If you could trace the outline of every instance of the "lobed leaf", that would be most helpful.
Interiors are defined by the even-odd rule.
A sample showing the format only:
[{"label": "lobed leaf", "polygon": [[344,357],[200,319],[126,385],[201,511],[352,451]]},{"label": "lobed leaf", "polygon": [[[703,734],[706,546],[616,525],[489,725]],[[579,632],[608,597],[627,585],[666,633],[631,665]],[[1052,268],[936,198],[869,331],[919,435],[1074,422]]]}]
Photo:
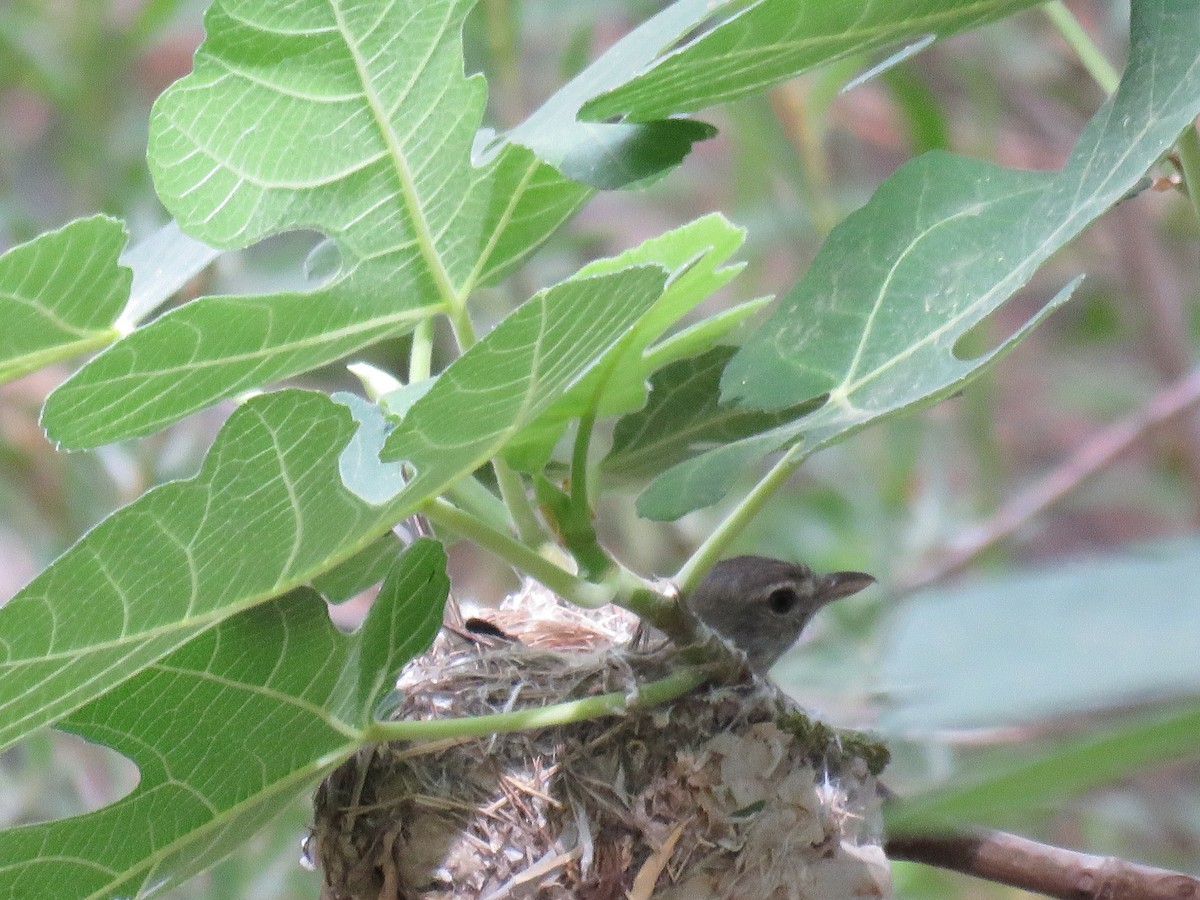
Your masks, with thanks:
[{"label": "lobed leaf", "polygon": [[793,420],[805,411],[790,408],[779,412],[766,412],[719,404],[719,386],[722,372],[736,351],[735,347],[717,346],[695,357],[681,360],[665,367],[650,379],[649,400],[644,408],[621,419],[615,428],[611,450],[601,463],[606,472],[634,479],[649,478],[682,461],[727,443],[740,440]]},{"label": "lobed leaf", "polygon": [[128,238],[121,222],[101,215],[76,221],[12,249],[0,258],[0,382],[8,381],[50,364],[102,347],[118,336],[114,324],[130,296],[131,271],[118,264],[118,257]]},{"label": "lobed leaf", "polygon": [[390,531],[358,553],[315,578],[311,582],[311,586],[330,602],[339,603],[352,598],[378,582],[385,576],[402,548],[402,542],[394,532]]},{"label": "lobed leaf", "polygon": [[569,82],[523,122],[505,134],[505,140],[530,148],[570,179],[602,189],[612,189],[651,180],[683,160],[694,142],[712,137],[717,131],[706,124],[668,114],[655,121],[633,122],[595,122],[582,120],[579,109],[592,99],[621,85],[631,71],[651,63],[663,47],[683,38],[710,15],[711,0],[676,0],[609,47],[607,51]]},{"label": "lobed leaf", "polygon": [[502,450],[519,431],[547,410],[613,350],[663,295],[667,273],[659,266],[637,266],[606,274],[574,277],[534,296],[442,372],[427,393],[415,402],[399,426],[386,439],[381,457],[386,461],[403,460],[414,472],[404,492],[432,493],[445,486],[442,471],[470,471]]},{"label": "lobed leaf", "polygon": [[[813,68],[844,57],[914,44],[924,47],[934,40],[974,28],[1042,2],[1038,0],[894,0],[884,3],[862,0],[724,0],[710,5],[706,20],[697,23],[696,34],[679,44],[666,45],[656,60],[628,81],[584,104],[580,116],[596,121],[620,116],[633,123],[696,110],[752,94]],[[908,54],[902,51],[893,58],[905,58]]]},{"label": "lobed leaf", "polygon": [[230,616],[308,582],[374,543],[395,523],[501,450],[510,437],[579,379],[645,314],[662,293],[666,273],[656,267],[645,266],[565,282],[545,291],[517,310],[443,372],[388,442],[417,472],[404,489],[367,502],[343,484],[338,462],[355,429],[349,410],[324,395],[292,390],[256,397],[232,413],[195,478],[158,487],[101,523],[0,610],[0,747],[64,716]]},{"label": "lobed leaf", "polygon": [[184,230],[218,247],[242,247],[280,231],[314,227],[332,238],[341,256],[341,268],[331,280],[311,292],[201,299],[172,312],[110,347],[50,396],[43,421],[54,438],[69,446],[87,446],[148,433],[220,399],[334,361],[363,346],[404,332],[429,315],[463,304],[476,285],[500,277],[586,200],[591,190],[568,181],[527,149],[506,143],[482,161],[470,158],[484,103],[484,80],[462,76],[461,26],[474,0],[406,0],[381,6],[313,1],[265,3],[221,0],[206,15],[207,38],[197,53],[194,72],[165,91],[154,107],[149,154],[158,192]]},{"label": "lobed leaf", "polygon": [[718,214],[710,214],[614,257],[587,264],[575,278],[619,271],[630,266],[650,264],[660,266],[669,273],[668,282],[660,297],[584,377],[558,396],[550,406],[513,437],[505,452],[506,458],[521,471],[538,471],[543,467],[569,422],[589,412],[604,417],[642,407],[646,398],[646,380],[654,370],[678,358],[698,352],[758,307],[750,305],[737,308],[736,314],[720,314],[707,321],[719,325],[680,335],[651,347],[668,329],[675,327],[684,316],[739,273],[743,264],[722,265],[741,246],[745,233]]},{"label": "lobed leaf", "polygon": [[150,433],[219,400],[341,358],[366,345],[403,333],[430,312],[384,301],[383,295],[339,296],[323,291],[252,296],[205,297],[172,311],[123,338],[88,363],[49,395],[43,409],[42,424],[53,439],[69,448],[86,447]]},{"label": "lobed leaf", "polygon": [[206,15],[207,38],[196,55],[195,71],[160,96],[151,123],[150,163],[161,198],[187,232],[219,247],[241,247],[280,231],[314,227],[332,238],[342,262],[332,279],[308,292],[200,298],[123,338],[73,376],[48,399],[42,420],[48,431],[65,446],[82,447],[149,433],[226,397],[333,362],[364,346],[404,333],[422,319],[464,303],[476,286],[494,282],[523,260],[591,195],[591,184],[613,187],[656,175],[681,161],[693,143],[714,133],[708,126],[680,119],[642,125],[597,125],[576,121],[578,105],[691,26],[704,7],[691,0],[647,22],[564,88],[521,127],[495,141],[478,132],[484,101],[483,78],[462,76],[461,25],[474,0],[410,0],[378,6],[345,3],[219,0]]},{"label": "lobed leaf", "polygon": [[428,540],[415,543],[394,564],[363,626],[351,636],[340,633],[330,622],[323,602],[306,588],[228,619],[83,708],[61,724],[64,728],[124,753],[140,767],[140,782],[131,794],[100,811],[65,820],[0,831],[0,895],[27,898],[89,897],[140,896],[182,882],[245,843],[246,837],[274,817],[290,797],[304,790],[361,745],[370,716],[404,662],[426,649],[438,630],[449,585],[441,545]]},{"label": "lobed leaf", "polygon": [[1131,58],[1117,94],[1090,121],[1062,172],[1049,173],[1016,171],[938,152],[927,154],[902,167],[880,187],[868,204],[839,224],[822,247],[808,272],[782,301],[775,315],[750,339],[728,366],[722,381],[722,401],[773,411],[821,398],[820,408],[800,419],[688,461],[661,475],[638,500],[639,512],[651,518],[673,518],[721,498],[738,472],[765,454],[805,441],[807,454],[877,420],[950,395],[1022,338],[1028,330],[1068,297],[1074,283],[1050,301],[1020,332],[980,359],[962,360],[953,353],[957,341],[1010,297],[1048,257],[1129,192],[1200,111],[1200,21],[1190,0],[1149,0],[1133,5]]},{"label": "lobed leaf", "polygon": [[255,398],[235,411],[216,438],[195,478],[158,486],[99,524],[0,609],[0,748],[95,699],[226,618],[298,586],[375,542],[405,511],[367,506],[340,484],[337,458],[354,430],[348,411],[318,393],[286,391]]}]

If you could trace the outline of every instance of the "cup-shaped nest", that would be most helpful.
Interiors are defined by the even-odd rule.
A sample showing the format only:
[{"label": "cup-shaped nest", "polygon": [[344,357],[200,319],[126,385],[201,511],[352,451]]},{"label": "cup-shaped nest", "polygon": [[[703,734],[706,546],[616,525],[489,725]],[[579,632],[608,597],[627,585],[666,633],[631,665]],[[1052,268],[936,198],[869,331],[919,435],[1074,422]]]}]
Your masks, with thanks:
[{"label": "cup-shaped nest", "polygon": [[[447,900],[451,898],[536,898],[540,900],[667,900],[788,900],[891,896],[889,868],[879,843],[882,829],[876,780],[882,749],[866,740],[842,739],[829,729],[812,723],[771,682],[755,677],[740,684],[705,687],[660,707],[530,731],[436,744],[396,743],[365,748],[330,775],[317,791],[310,853],[325,874],[325,900]],[[664,675],[676,661],[668,647],[636,652],[628,646],[632,622],[621,610],[585,613],[528,590],[513,606],[520,614],[499,613],[503,630],[521,639],[484,647],[442,636],[428,654],[410,663],[401,676],[394,718],[413,720],[478,715],[532,708],[618,690],[635,696],[639,682]]]}]

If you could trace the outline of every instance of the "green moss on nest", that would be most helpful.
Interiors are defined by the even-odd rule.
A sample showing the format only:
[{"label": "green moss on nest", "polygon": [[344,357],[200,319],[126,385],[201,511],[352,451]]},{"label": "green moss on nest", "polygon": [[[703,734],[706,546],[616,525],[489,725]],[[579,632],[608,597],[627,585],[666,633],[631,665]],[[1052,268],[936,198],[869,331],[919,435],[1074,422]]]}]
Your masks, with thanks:
[{"label": "green moss on nest", "polygon": [[864,733],[852,730],[836,729],[823,722],[813,720],[800,712],[790,711],[781,715],[776,722],[780,728],[792,734],[809,752],[809,759],[816,766],[823,765],[840,770],[855,760],[863,760],[872,776],[878,776],[890,762],[890,751],[886,745]]}]

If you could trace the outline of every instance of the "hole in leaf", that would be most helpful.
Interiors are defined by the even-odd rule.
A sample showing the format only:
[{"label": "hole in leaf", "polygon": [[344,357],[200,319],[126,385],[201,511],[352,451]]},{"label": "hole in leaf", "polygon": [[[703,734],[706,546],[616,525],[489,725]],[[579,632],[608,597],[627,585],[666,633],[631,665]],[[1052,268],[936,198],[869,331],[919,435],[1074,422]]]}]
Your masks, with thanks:
[{"label": "hole in leaf", "polygon": [[1078,276],[1060,287],[1051,295],[1043,283],[1035,283],[1019,292],[989,313],[959,336],[953,345],[952,352],[957,359],[965,361],[977,360],[990,354],[1058,308],[1070,298],[1082,280],[1082,276]]},{"label": "hole in leaf", "polygon": [[1033,291],[1023,290],[971,326],[958,337],[951,350],[956,359],[967,361],[978,359],[991,353],[1001,346],[1021,329],[1038,311],[1040,304]]},{"label": "hole in leaf", "polygon": [[0,789],[6,798],[6,824],[32,824],[51,821],[95,811],[119,800],[134,790],[140,779],[139,769],[131,760],[115,750],[63,731],[51,730],[30,738],[0,755]]},{"label": "hole in leaf", "polygon": [[729,0],[719,5],[719,9],[700,21],[660,52],[659,60],[686,47],[735,19],[752,7],[758,5],[758,0]]}]

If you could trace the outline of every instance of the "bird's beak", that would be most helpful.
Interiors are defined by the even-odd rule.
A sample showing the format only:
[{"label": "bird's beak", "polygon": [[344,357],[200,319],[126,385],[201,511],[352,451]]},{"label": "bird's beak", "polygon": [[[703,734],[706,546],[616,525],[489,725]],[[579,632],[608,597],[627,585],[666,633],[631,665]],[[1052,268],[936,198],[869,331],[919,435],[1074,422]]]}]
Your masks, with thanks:
[{"label": "bird's beak", "polygon": [[834,601],[857,593],[875,582],[875,578],[869,574],[858,572],[836,572],[818,576],[819,580],[816,596],[822,606]]}]

